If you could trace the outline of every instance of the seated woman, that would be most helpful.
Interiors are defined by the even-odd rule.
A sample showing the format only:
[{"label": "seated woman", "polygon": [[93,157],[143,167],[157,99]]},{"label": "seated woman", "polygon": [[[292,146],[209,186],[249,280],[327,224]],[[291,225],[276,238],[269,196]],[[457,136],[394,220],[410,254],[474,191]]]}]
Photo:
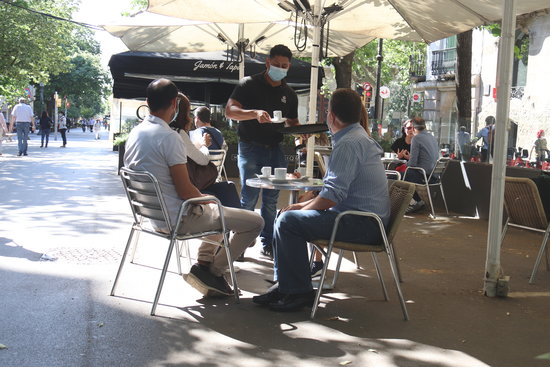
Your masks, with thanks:
[{"label": "seated woman", "polygon": [[[397,155],[397,159],[409,160],[410,158],[411,142],[414,135],[414,129],[413,124],[410,118],[403,123],[402,128],[402,133],[401,137],[397,138],[392,145],[391,148]],[[387,169],[393,169],[404,172],[406,169],[406,165],[402,163],[392,164]]]},{"label": "seated woman", "polygon": [[[211,144],[211,138],[209,134],[204,134],[201,140],[195,144],[192,143],[188,134],[193,122],[190,116],[190,104],[189,100],[183,93],[179,93],[179,112],[176,119],[169,125],[180,134],[184,144],[188,159],[201,166],[205,166],[210,163],[208,146]],[[239,196],[234,183],[230,181],[225,182],[216,182],[201,190],[201,193],[210,194],[218,198],[223,206],[241,208]]]}]

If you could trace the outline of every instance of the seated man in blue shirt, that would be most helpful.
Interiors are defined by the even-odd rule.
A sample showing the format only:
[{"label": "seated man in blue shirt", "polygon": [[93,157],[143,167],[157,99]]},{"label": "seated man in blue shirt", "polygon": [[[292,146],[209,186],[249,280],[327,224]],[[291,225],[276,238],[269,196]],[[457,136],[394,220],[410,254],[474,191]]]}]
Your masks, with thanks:
[{"label": "seated man in blue shirt", "polygon": [[[318,196],[311,200],[286,207],[275,223],[274,236],[274,267],[275,277],[278,283],[265,294],[253,297],[253,303],[266,306],[275,311],[293,311],[312,305],[315,295],[311,283],[307,241],[330,238],[334,221],[338,213],[347,210],[356,210],[373,212],[380,216],[386,226],[390,216],[390,205],[387,181],[380,157],[384,152],[375,140],[370,137],[359,123],[361,112],[361,100],[358,94],[350,89],[338,89],[333,93],[329,106],[327,121],[332,134],[333,150],[329,160],[323,187]],[[340,223],[340,227],[336,238],[341,241],[377,243],[382,240],[377,224],[370,218],[354,216],[345,216]]]},{"label": "seated man in blue shirt", "polygon": [[195,119],[194,120],[196,129],[189,132],[190,140],[195,144],[198,142],[200,142],[204,134],[209,134],[211,138],[211,143],[208,147],[209,150],[217,150],[222,149],[227,150],[227,145],[224,140],[222,133],[216,128],[211,125],[211,113],[208,107],[202,106],[197,108],[194,112]]},{"label": "seated man in blue shirt", "polygon": [[[419,117],[415,117],[412,121],[415,135],[412,139],[411,144],[410,158],[407,164],[410,167],[419,167],[424,169],[428,178],[436,164],[439,157],[439,149],[437,141],[433,135],[426,130],[425,120]],[[416,183],[425,183],[424,178],[419,170],[408,170],[404,178],[405,181]],[[424,202],[416,192],[413,197],[414,202],[407,208],[407,213],[413,213],[419,211],[425,206]],[[432,177],[433,182],[438,177]]]}]

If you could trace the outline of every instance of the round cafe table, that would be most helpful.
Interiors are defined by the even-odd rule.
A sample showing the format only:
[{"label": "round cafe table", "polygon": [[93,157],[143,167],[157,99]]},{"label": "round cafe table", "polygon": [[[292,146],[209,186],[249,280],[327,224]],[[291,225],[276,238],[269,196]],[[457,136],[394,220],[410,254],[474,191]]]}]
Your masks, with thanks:
[{"label": "round cafe table", "polygon": [[290,204],[296,203],[298,198],[298,194],[300,190],[309,191],[319,191],[323,188],[323,183],[322,179],[298,179],[276,180],[269,178],[251,178],[246,180],[246,185],[252,187],[265,189],[286,190],[290,191],[289,205]]}]

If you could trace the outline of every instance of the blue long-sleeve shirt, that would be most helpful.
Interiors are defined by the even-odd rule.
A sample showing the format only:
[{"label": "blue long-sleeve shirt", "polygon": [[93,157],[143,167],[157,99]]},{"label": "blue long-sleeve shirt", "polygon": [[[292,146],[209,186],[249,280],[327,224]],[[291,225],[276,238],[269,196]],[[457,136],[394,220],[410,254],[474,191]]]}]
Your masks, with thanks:
[{"label": "blue long-sleeve shirt", "polygon": [[390,205],[387,180],[382,162],[380,158],[383,153],[382,149],[375,140],[373,140],[359,124],[355,123],[337,132],[332,138],[333,149],[329,159],[327,171],[324,178],[324,186],[319,195],[324,198],[332,201],[337,204],[329,210],[340,212],[347,210],[356,210],[373,212],[380,216],[386,226],[390,216]]}]

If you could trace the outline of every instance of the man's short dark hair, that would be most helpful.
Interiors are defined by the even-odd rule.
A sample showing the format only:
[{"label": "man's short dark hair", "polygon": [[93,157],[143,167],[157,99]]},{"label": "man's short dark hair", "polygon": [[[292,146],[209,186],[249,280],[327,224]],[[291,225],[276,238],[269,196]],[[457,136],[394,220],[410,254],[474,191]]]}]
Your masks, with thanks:
[{"label": "man's short dark hair", "polygon": [[345,124],[358,123],[361,117],[361,106],[362,102],[360,97],[354,90],[347,88],[341,88],[335,90],[330,100],[330,111],[335,114],[338,119]]},{"label": "man's short dark hair", "polygon": [[488,125],[495,124],[496,120],[494,116],[491,115],[485,118],[486,125]]},{"label": "man's short dark hair", "polygon": [[175,84],[171,81],[167,79],[161,78],[163,79],[157,79],[151,82],[148,86],[146,91],[147,99],[147,103],[151,112],[154,112],[165,109],[169,107],[172,100],[178,96],[178,89]]},{"label": "man's short dark hair", "polygon": [[421,131],[426,129],[426,124],[424,119],[420,117],[416,117],[412,119],[413,126],[416,130]]},{"label": "man's short dark hair", "polygon": [[198,107],[194,112],[194,113],[197,118],[204,123],[209,123],[211,118],[211,114],[210,109],[204,106],[200,106],[202,107]]},{"label": "man's short dark hair", "polygon": [[282,44],[278,44],[271,48],[269,55],[269,58],[273,58],[276,56],[280,56],[287,57],[290,61],[292,58],[292,53],[290,49],[286,46]]}]

